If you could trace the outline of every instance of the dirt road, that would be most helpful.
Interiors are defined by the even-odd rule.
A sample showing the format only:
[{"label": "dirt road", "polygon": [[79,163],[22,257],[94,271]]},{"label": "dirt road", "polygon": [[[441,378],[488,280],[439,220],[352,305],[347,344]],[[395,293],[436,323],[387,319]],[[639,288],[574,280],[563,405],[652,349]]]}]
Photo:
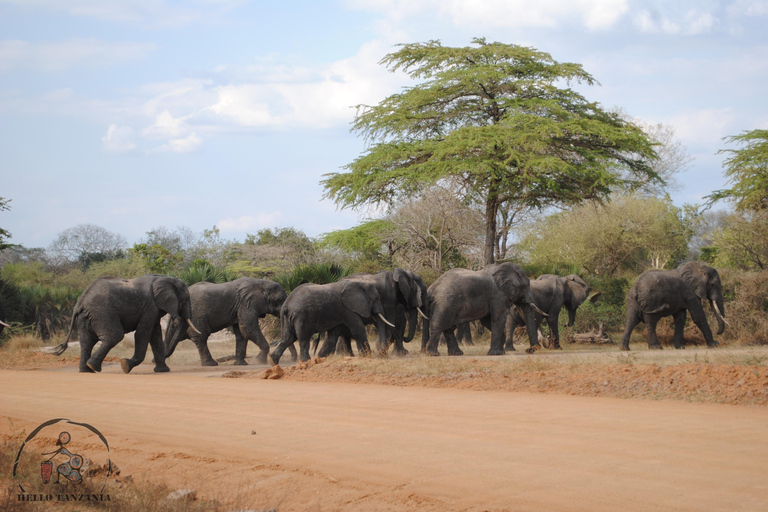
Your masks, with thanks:
[{"label": "dirt road", "polygon": [[276,507],[280,510],[355,511],[394,510],[442,511],[446,510],[671,511],[675,510],[750,511],[768,510],[768,412],[767,408],[466,390],[218,378],[216,374],[175,372],[161,375],[143,373],[124,375],[108,369],[100,376],[57,371],[0,371],[0,433],[32,428],[49,418],[64,417],[96,425],[109,440],[114,461],[135,479],[162,480],[172,487],[197,489],[198,496],[213,497],[250,509]]}]

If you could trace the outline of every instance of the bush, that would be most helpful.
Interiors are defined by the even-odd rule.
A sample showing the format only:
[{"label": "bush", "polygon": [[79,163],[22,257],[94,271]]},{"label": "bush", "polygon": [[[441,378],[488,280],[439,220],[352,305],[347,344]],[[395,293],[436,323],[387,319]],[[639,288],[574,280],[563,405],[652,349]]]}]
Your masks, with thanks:
[{"label": "bush", "polygon": [[275,280],[282,285],[286,292],[289,293],[301,284],[308,283],[325,284],[335,282],[346,276],[351,275],[352,271],[347,267],[333,263],[322,263],[318,264],[312,264],[300,265],[291,272],[277,276]]}]

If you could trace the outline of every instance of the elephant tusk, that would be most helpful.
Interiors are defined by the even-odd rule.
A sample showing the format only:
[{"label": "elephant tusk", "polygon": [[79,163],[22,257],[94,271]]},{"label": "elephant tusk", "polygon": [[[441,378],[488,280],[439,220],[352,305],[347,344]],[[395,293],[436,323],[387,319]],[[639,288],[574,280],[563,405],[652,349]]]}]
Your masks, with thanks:
[{"label": "elephant tusk", "polygon": [[4,326],[2,327],[10,328],[11,326],[4,322],[0,320],[0,325]]},{"label": "elephant tusk", "polygon": [[712,304],[716,314],[718,318],[724,322],[726,326],[730,327],[730,325],[726,320],[722,314],[716,302],[717,301],[712,301]]},{"label": "elephant tusk", "polygon": [[540,309],[535,303],[530,303],[530,305],[534,310],[540,314],[545,317],[546,317],[550,316],[545,312]]},{"label": "elephant tusk", "polygon": [[425,319],[425,320],[429,320],[429,317],[424,314],[422,310],[418,307],[416,308],[421,317]]},{"label": "elephant tusk", "polygon": [[395,325],[386,320],[386,319],[380,312],[378,315],[384,323],[391,327],[395,328]]},{"label": "elephant tusk", "polygon": [[187,323],[192,330],[197,334],[201,334],[201,333],[194,325],[191,321],[190,319],[186,319]]}]

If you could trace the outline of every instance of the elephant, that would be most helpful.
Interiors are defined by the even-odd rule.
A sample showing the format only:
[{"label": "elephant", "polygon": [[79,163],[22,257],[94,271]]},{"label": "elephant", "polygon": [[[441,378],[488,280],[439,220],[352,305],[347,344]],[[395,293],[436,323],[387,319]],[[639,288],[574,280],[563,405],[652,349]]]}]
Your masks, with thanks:
[{"label": "elephant", "polygon": [[[259,319],[269,314],[279,317],[281,307],[287,296],[281,285],[271,280],[244,277],[233,281],[217,284],[206,282],[195,283],[188,288],[192,305],[192,321],[201,334],[189,333],[188,326],[178,318],[169,321],[165,336],[166,359],[172,355],[178,343],[183,340],[191,339],[199,353],[202,366],[218,366],[208,349],[207,341],[210,334],[231,326],[236,338],[234,365],[248,365],[245,360],[248,340],[253,342],[261,349],[256,361],[265,363],[270,348],[259,326]],[[291,349],[295,359],[295,349],[292,345]]]},{"label": "elephant", "polygon": [[[601,293],[592,288],[582,279],[574,273],[564,277],[551,274],[540,275],[536,280],[531,282],[531,288],[535,304],[548,313],[547,322],[550,332],[551,348],[558,350],[562,349],[559,342],[559,314],[564,305],[568,313],[568,321],[566,325],[570,327],[574,325],[577,309],[587,300],[594,302]],[[507,340],[505,346],[506,350],[514,350],[513,341],[513,334],[517,325],[525,325],[525,321],[516,310],[510,310],[507,320],[506,331]],[[544,317],[537,313],[535,327],[537,331]]]},{"label": "elephant", "polygon": [[[344,334],[362,343],[367,343],[365,320],[376,316],[379,337],[378,350],[382,355],[387,353],[386,326],[395,327],[383,317],[384,307],[375,286],[371,283],[363,281],[340,280],[336,282],[322,285],[309,283],[303,284],[293,290],[284,303],[280,311],[281,327],[281,338],[268,356],[272,364],[277,365],[284,351],[298,340],[300,348],[299,360],[306,362],[309,358],[309,346],[312,335],[316,333],[331,331],[336,334]],[[330,335],[320,350],[319,356],[324,357],[334,350],[329,343]]]},{"label": "elephant", "polygon": [[[347,281],[354,281],[370,283],[376,288],[382,303],[384,310],[383,314],[385,318],[394,319],[395,326],[387,329],[387,339],[395,346],[394,353],[400,356],[407,355],[408,351],[402,346],[404,341],[413,339],[418,322],[418,315],[426,316],[421,309],[425,296],[421,289],[426,290],[423,280],[417,275],[407,270],[396,268],[390,271],[381,271],[375,274],[359,273],[341,279]],[[345,332],[338,332],[329,333],[328,344],[333,344],[333,340],[340,336],[344,338],[345,347],[340,347],[345,352],[351,353],[351,348]],[[363,342],[358,341],[358,348],[360,352],[370,352],[370,347],[365,346]],[[409,332],[405,334],[406,318]],[[367,323],[373,323],[374,319],[370,319]]]},{"label": "elephant", "polygon": [[656,325],[660,318],[673,315],[675,325],[673,343],[676,349],[684,348],[682,344],[687,310],[693,321],[701,331],[709,348],[718,346],[709,327],[701,300],[709,300],[718,322],[718,336],[724,331],[726,323],[721,280],[717,270],[701,262],[689,261],[670,271],[651,270],[642,273],[628,293],[627,302],[627,319],[621,345],[621,350],[630,350],[629,344],[631,333],[638,323],[643,322],[647,325],[649,349],[662,349],[656,334]]},{"label": "elephant", "polygon": [[[53,353],[59,355],[65,351],[75,326],[79,336],[81,353],[79,371],[84,372],[101,372],[102,363],[108,352],[122,340],[125,333],[135,331],[135,345],[133,358],[120,360],[123,373],[128,373],[144,360],[148,344],[152,347],[155,363],[154,372],[166,372],[171,371],[166,364],[160,322],[165,313],[185,321],[193,331],[197,331],[191,320],[191,303],[189,291],[185,283],[177,278],[158,275],[146,275],[135,279],[123,279],[115,277],[100,277],[93,281],[81,295],[75,305],[67,338],[63,343],[54,348]],[[96,341],[101,341],[100,347],[92,354]]]},{"label": "elephant", "polygon": [[534,310],[548,316],[536,307],[531,290],[530,280],[521,267],[511,262],[494,264],[477,271],[462,269],[451,269],[441,276],[428,288],[428,308],[430,320],[425,322],[422,341],[422,348],[428,355],[439,355],[437,348],[441,333],[446,336],[449,355],[462,355],[453,331],[456,326],[462,323],[479,319],[485,327],[491,329],[491,346],[487,355],[504,355],[504,331],[508,309],[514,304],[524,311],[531,347],[526,351],[531,354],[540,348],[535,327]]}]

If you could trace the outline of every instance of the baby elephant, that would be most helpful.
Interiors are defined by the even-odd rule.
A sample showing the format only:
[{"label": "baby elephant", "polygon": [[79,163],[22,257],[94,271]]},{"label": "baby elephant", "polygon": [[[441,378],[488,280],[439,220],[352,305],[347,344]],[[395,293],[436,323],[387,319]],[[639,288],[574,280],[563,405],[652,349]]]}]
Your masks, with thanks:
[{"label": "baby elephant", "polygon": [[197,348],[203,366],[214,366],[218,364],[211,355],[207,345],[208,338],[211,334],[228,327],[232,327],[236,340],[235,365],[247,365],[245,359],[248,339],[252,341],[261,349],[256,361],[266,363],[269,346],[260,329],[259,320],[268,314],[279,316],[280,309],[287,296],[281,285],[273,281],[246,277],[220,284],[205,282],[196,283],[189,287],[192,307],[192,321],[200,333],[189,332],[187,325],[175,319],[169,322],[165,337],[166,357],[171,357],[179,341],[191,339]]}]

